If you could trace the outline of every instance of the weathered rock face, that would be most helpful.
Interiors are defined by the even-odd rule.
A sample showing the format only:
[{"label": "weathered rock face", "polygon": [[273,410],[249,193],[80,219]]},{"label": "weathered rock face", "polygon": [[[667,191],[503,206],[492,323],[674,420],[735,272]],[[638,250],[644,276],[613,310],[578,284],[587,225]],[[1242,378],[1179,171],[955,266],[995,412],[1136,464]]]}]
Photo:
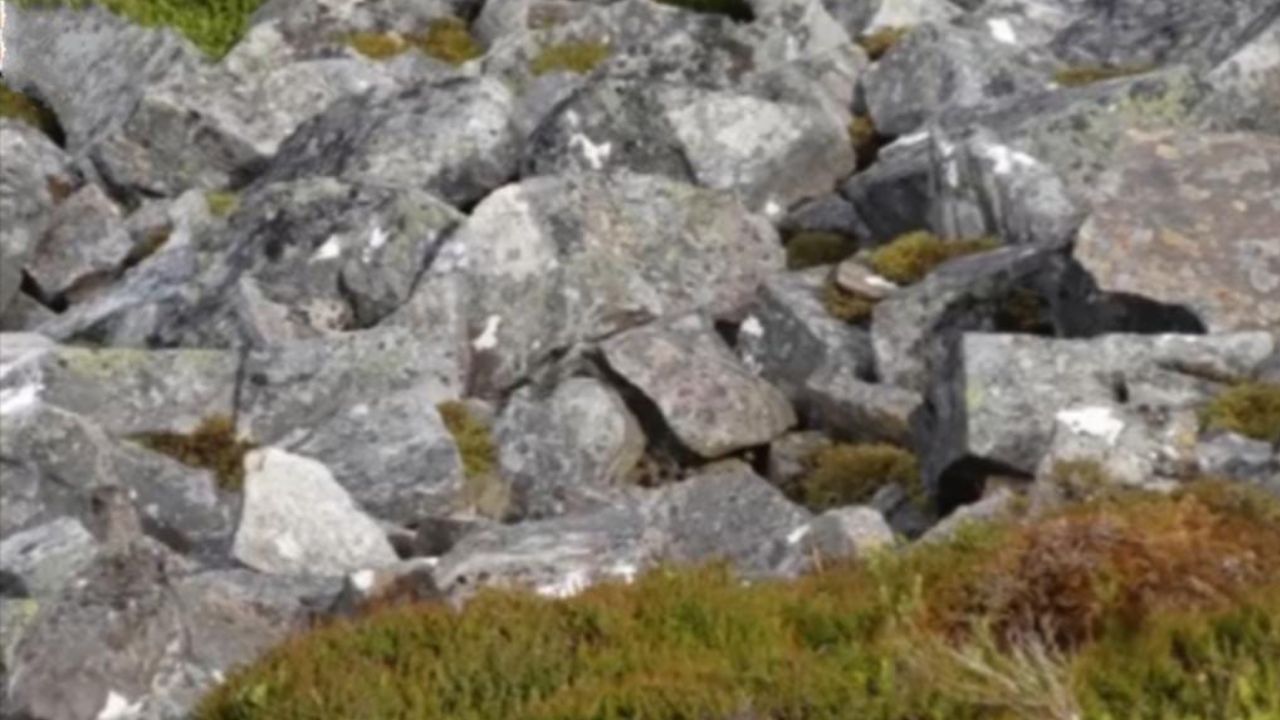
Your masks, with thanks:
[{"label": "weathered rock face", "polygon": [[361,512],[323,464],[273,448],[266,448],[246,456],[245,500],[232,551],[235,558],[257,570],[271,574],[341,576],[356,570],[390,564],[398,559],[389,542],[374,520]]},{"label": "weathered rock face", "polygon": [[623,174],[607,177],[595,175],[534,178],[505,188],[488,197],[445,245],[422,282],[437,282],[438,277],[457,273],[469,284],[474,299],[467,311],[475,355],[474,389],[506,387],[555,351],[652,320],[702,309],[716,317],[732,317],[742,309],[764,276],[783,267],[782,249],[775,232],[729,196],[654,177]]},{"label": "weathered rock face", "polygon": [[603,343],[604,356],[612,369],[636,387],[658,407],[664,421],[682,445],[705,458],[721,457],[736,450],[766,444],[796,423],[795,413],[787,399],[775,388],[753,376],[738,361],[708,323],[696,316],[689,316],[664,327],[646,327],[627,332]]},{"label": "weathered rock face", "polygon": [[1206,78],[1212,89],[1196,112],[1210,128],[1219,130],[1265,132],[1280,135],[1280,17],[1262,32],[1215,68]]},{"label": "weathered rock face", "polygon": [[98,543],[78,519],[63,517],[9,536],[0,541],[0,593],[28,597],[44,597],[56,594],[76,575],[91,563],[96,553]]},{"label": "weathered rock face", "polygon": [[134,252],[134,244],[122,221],[120,210],[97,185],[86,185],[59,204],[52,214],[46,233],[25,269],[45,297],[59,297],[79,289],[83,292],[86,285],[96,280],[100,282],[108,281]]},{"label": "weathered rock face", "polygon": [[1190,310],[1210,332],[1280,328],[1280,198],[1274,190],[1280,186],[1280,140],[1256,134],[1227,135],[1166,133],[1162,134],[1132,134],[1099,187],[1099,196],[1076,244],[1075,257],[1105,291],[1139,296]]}]

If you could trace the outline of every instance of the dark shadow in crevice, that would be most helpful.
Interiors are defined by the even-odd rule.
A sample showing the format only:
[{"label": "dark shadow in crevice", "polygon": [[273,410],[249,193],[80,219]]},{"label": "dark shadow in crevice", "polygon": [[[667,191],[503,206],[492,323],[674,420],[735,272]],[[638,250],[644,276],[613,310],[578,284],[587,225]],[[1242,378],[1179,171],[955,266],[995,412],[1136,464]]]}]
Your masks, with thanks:
[{"label": "dark shadow in crevice", "polygon": [[639,423],[648,440],[649,454],[668,459],[685,468],[701,465],[707,461],[683,444],[667,424],[659,407],[639,389],[611,368],[601,352],[591,351],[583,355],[592,365],[600,378],[616,391]]},{"label": "dark shadow in crevice", "polygon": [[960,507],[976,502],[982,498],[989,480],[994,477],[999,477],[1030,481],[1032,476],[1025,472],[999,462],[972,456],[967,456],[951,463],[940,475],[936,486],[935,509],[939,518],[945,517]]},{"label": "dark shadow in crevice", "polygon": [[1176,333],[1181,334],[1207,334],[1207,327],[1197,315],[1185,306],[1164,303],[1142,296],[1124,293],[1111,293],[1104,296],[1103,305],[1107,328],[1105,332],[1148,334]]}]

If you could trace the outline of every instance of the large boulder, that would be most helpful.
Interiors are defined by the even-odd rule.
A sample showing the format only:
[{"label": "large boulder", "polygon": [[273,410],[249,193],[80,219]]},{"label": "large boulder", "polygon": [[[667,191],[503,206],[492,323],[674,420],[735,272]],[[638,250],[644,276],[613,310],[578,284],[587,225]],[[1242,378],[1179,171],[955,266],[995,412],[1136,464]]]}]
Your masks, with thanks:
[{"label": "large boulder", "polygon": [[1104,291],[1136,296],[1189,310],[1210,332],[1280,328],[1280,199],[1275,190],[1280,184],[1280,139],[1264,135],[1172,132],[1153,134],[1132,134],[1117,155],[1113,169],[1101,180],[1092,212],[1081,230],[1073,255]]},{"label": "large boulder", "polygon": [[446,243],[422,282],[432,283],[447,275],[460,275],[472,291],[467,317],[474,348],[473,392],[482,393],[509,386],[557,352],[658,318],[671,317],[700,309],[719,319],[738,316],[764,276],[783,267],[783,253],[775,232],[763,219],[749,214],[733,197],[656,177],[621,174],[532,178],[499,190],[482,202],[458,231]]},{"label": "large boulder", "polygon": [[656,405],[667,426],[683,446],[704,458],[716,458],[738,450],[769,443],[796,423],[796,416],[787,398],[777,389],[755,376],[739,362],[708,322],[697,316],[690,316],[663,326],[651,326],[633,330],[612,338],[603,344],[604,356],[610,367]]},{"label": "large boulder", "polygon": [[1206,78],[1212,89],[1196,112],[1209,127],[1218,130],[1263,132],[1280,135],[1280,16],[1266,29],[1213,69]]},{"label": "large boulder", "polygon": [[123,221],[121,210],[99,186],[90,184],[76,191],[56,207],[51,216],[46,232],[25,268],[42,297],[73,301],[75,295],[91,292],[95,287],[109,283],[136,251],[135,244]]}]

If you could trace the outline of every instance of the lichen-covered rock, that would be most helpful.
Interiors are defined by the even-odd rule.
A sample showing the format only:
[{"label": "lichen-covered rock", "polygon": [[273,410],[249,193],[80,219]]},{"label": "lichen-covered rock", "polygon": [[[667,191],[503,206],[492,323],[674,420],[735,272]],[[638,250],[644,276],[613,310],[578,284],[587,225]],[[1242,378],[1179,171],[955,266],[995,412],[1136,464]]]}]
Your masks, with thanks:
[{"label": "lichen-covered rock", "polygon": [[832,364],[821,369],[807,379],[800,393],[801,405],[809,425],[820,428],[843,440],[860,441],[885,441],[901,445],[912,445],[917,439],[919,417],[924,403],[923,395],[919,392],[883,383],[871,383],[859,378],[847,365]]},{"label": "lichen-covered rock", "polygon": [[455,443],[436,411],[436,404],[458,396],[460,377],[452,358],[405,327],[388,327],[347,334],[336,338],[302,341],[253,351],[246,356],[237,419],[241,434],[263,445],[272,445],[322,462],[363,508],[379,517],[406,522],[418,517],[447,514],[454,509],[462,483],[462,468]]},{"label": "lichen-covered rock", "polygon": [[915,133],[900,138],[893,143],[881,149],[877,161],[864,171],[856,173],[841,185],[840,192],[853,206],[858,215],[865,223],[870,245],[884,244],[904,233],[927,228],[933,201],[932,170],[929,137],[926,133]]},{"label": "lichen-covered rock", "polygon": [[1274,448],[1272,444],[1233,433],[1220,433],[1202,439],[1196,448],[1197,465],[1199,470],[1206,475],[1261,482],[1276,492],[1280,492],[1280,448]]},{"label": "lichen-covered rock", "polygon": [[100,284],[111,279],[134,251],[134,244],[123,223],[120,210],[97,185],[86,185],[59,204],[52,213],[49,224],[36,250],[24,268],[45,297],[60,297],[72,292],[89,290],[85,285],[96,280]]},{"label": "lichen-covered rock", "polygon": [[717,319],[738,316],[765,275],[782,268],[783,254],[775,232],[760,218],[750,215],[733,197],[656,177],[622,173],[612,176],[590,175],[534,178],[503,188],[484,200],[445,245],[422,282],[436,282],[438,277],[455,274],[465,279],[474,298],[468,307],[468,323],[473,341],[473,395],[509,386],[558,351],[653,320],[701,309]]},{"label": "lichen-covered rock", "polygon": [[32,126],[7,118],[0,118],[0,156],[5,160],[0,165],[0,252],[0,311],[4,310],[20,289],[22,269],[42,237],[52,217],[53,210],[80,182],[70,157]]},{"label": "lichen-covered rock", "polygon": [[542,397],[534,390],[519,390],[508,402],[496,422],[494,432],[502,478],[511,485],[514,516],[525,520],[583,512],[603,507],[613,502],[624,478],[644,453],[646,439],[641,427],[617,393],[597,380],[575,377],[557,386],[549,396]]},{"label": "lichen-covered rock", "polygon": [[462,79],[415,85],[393,94],[344,98],[302,125],[282,144],[265,177],[267,182],[301,179],[310,176],[334,176],[348,182],[429,192],[454,205],[471,205],[515,176],[520,139],[512,120],[516,101],[507,87],[494,79]]},{"label": "lichen-covered rock", "polygon": [[753,375],[740,363],[707,322],[696,316],[690,316],[665,326],[651,326],[626,332],[605,342],[602,347],[605,358],[612,369],[637,388],[658,407],[667,426],[683,446],[705,458],[717,458],[738,450],[767,443],[795,425],[796,416],[788,400],[780,391]]},{"label": "lichen-covered rock", "polygon": [[15,533],[0,540],[0,594],[39,598],[55,595],[76,575],[91,563],[97,551],[97,542],[80,521],[70,517],[62,517],[21,532]]},{"label": "lichen-covered rock", "polygon": [[1280,134],[1280,17],[1276,18],[1267,28],[1212,70],[1205,78],[1213,89],[1197,109],[1197,114],[1211,129],[1227,131],[1248,131]]},{"label": "lichen-covered rock", "polygon": [[826,511],[791,533],[787,540],[801,566],[808,570],[827,562],[854,559],[865,559],[879,550],[892,547],[896,539],[893,531],[881,513],[873,508],[864,506],[850,506]]},{"label": "lichen-covered rock", "polygon": [[374,520],[360,511],[351,498],[322,463],[274,448],[249,453],[246,459],[245,500],[232,551],[235,558],[251,568],[270,574],[340,576],[360,569],[392,564],[398,559],[385,535]]},{"label": "lichen-covered rock", "polygon": [[1138,296],[1191,311],[1209,332],[1280,328],[1280,198],[1274,190],[1280,186],[1280,140],[1264,135],[1175,132],[1158,134],[1133,134],[1116,156],[1114,168],[1101,180],[1091,214],[1082,228],[1073,255],[1104,291]]}]

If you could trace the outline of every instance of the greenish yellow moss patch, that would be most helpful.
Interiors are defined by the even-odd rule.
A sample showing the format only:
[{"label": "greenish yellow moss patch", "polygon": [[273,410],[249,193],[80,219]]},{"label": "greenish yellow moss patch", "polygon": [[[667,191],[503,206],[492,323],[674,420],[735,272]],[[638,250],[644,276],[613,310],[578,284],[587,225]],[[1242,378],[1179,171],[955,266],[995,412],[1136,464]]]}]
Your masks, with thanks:
[{"label": "greenish yellow moss patch", "polygon": [[445,425],[455,440],[463,466],[465,478],[462,501],[470,508],[487,517],[499,519],[506,513],[510,500],[508,486],[499,475],[497,453],[490,427],[473,413],[463,401],[450,401],[439,404],[438,410]]},{"label": "greenish yellow moss patch", "polygon": [[738,22],[751,22],[755,17],[750,4],[744,0],[658,0],[661,4],[668,5],[699,13],[724,15]]},{"label": "greenish yellow moss patch", "polygon": [[873,61],[878,60],[886,54],[911,31],[912,27],[885,27],[858,38],[857,42],[866,52],[869,58]]},{"label": "greenish yellow moss patch", "polygon": [[139,25],[171,27],[188,38],[191,42],[211,57],[220,58],[239,40],[247,29],[249,18],[265,0],[17,0],[18,5],[28,7],[66,6],[84,8],[92,2]]},{"label": "greenish yellow moss patch", "polygon": [[1255,439],[1273,443],[1280,443],[1280,384],[1273,383],[1251,382],[1234,386],[1213,399],[1202,412],[1202,419],[1206,429],[1233,432]]},{"label": "greenish yellow moss patch", "polygon": [[847,130],[851,144],[855,152],[857,170],[861,171],[873,164],[877,158],[880,147],[884,144],[885,140],[879,133],[872,118],[868,115],[863,114],[854,116]]},{"label": "greenish yellow moss patch", "polygon": [[876,273],[900,285],[908,285],[923,279],[930,271],[945,262],[960,257],[999,248],[999,242],[991,237],[948,242],[927,231],[916,231],[901,236],[872,252],[869,258],[869,264]]},{"label": "greenish yellow moss patch", "polygon": [[221,488],[231,491],[238,491],[243,488],[244,474],[244,457],[258,446],[254,443],[237,438],[234,420],[225,416],[214,416],[207,419],[190,434],[162,433],[150,433],[138,435],[134,439],[150,449],[169,456],[187,465],[213,471]]},{"label": "greenish yellow moss patch", "polygon": [[42,104],[24,94],[11,89],[8,85],[0,80],[0,117],[7,117],[27,124],[39,130],[52,139],[60,138],[61,131],[56,118],[52,112]]},{"label": "greenish yellow moss patch", "polygon": [[1079,87],[1117,78],[1124,77],[1150,72],[1155,66],[1148,64],[1129,66],[1078,66],[1059,69],[1054,75],[1055,82],[1065,87]]},{"label": "greenish yellow moss patch", "polygon": [[875,556],[860,564],[834,564],[799,581],[742,583],[722,567],[654,570],[630,585],[603,584],[565,601],[508,591],[484,590],[460,612],[441,605],[396,606],[359,619],[338,621],[289,640],[252,665],[235,670],[195,711],[196,720],[311,720],[315,718],[412,718],[416,720],[727,720],[738,716],[790,720],[1016,720],[1220,718],[1271,719],[1280,705],[1280,585],[1280,526],[1270,523],[1276,500],[1249,496],[1243,487],[1191,487],[1168,496],[1139,494],[1065,509],[1043,518],[963,529],[950,541]]},{"label": "greenish yellow moss patch", "polygon": [[570,72],[580,74],[588,73],[609,56],[611,51],[610,46],[606,43],[595,41],[578,41],[574,40],[546,46],[531,60],[531,71],[536,77],[551,72]]},{"label": "greenish yellow moss patch", "polygon": [[832,276],[828,278],[823,288],[822,301],[824,307],[829,314],[837,319],[849,323],[860,323],[870,318],[875,307],[876,301],[848,291],[840,287]]},{"label": "greenish yellow moss patch", "polygon": [[236,192],[216,190],[218,191],[209,191],[205,193],[206,202],[210,212],[216,217],[225,218],[232,214],[238,208],[239,202],[239,196]]},{"label": "greenish yellow moss patch", "polygon": [[854,239],[838,233],[815,231],[803,231],[791,236],[785,243],[788,269],[797,270],[836,263],[852,255],[857,249],[857,243]]},{"label": "greenish yellow moss patch", "polygon": [[393,32],[357,32],[347,36],[346,43],[362,55],[377,60],[385,60],[414,49],[439,60],[457,65],[481,56],[483,51],[471,34],[465,22],[455,18],[440,18],[431,21],[425,32],[403,35]]},{"label": "greenish yellow moss patch", "polygon": [[890,444],[876,443],[872,444],[838,444],[818,450],[811,460],[812,469],[800,482],[802,500],[810,508],[816,511],[868,502],[880,487],[896,483],[905,488],[914,498],[919,499],[921,493],[918,462],[910,452]]}]

